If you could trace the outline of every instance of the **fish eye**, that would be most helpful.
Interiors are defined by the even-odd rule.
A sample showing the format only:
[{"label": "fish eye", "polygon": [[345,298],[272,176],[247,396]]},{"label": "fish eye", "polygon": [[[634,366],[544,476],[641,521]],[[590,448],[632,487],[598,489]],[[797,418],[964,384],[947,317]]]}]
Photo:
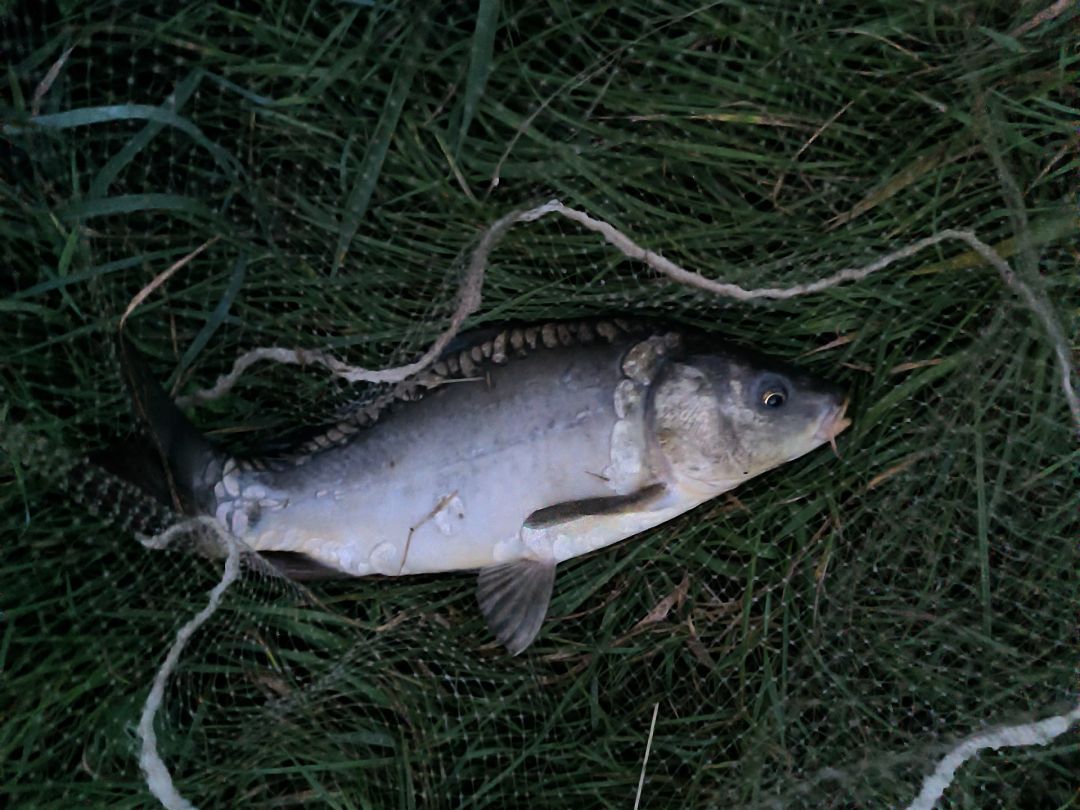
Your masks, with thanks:
[{"label": "fish eye", "polygon": [[770,388],[763,392],[761,397],[761,401],[763,405],[769,408],[778,408],[783,406],[787,398],[786,394],[782,389],[776,388]]}]

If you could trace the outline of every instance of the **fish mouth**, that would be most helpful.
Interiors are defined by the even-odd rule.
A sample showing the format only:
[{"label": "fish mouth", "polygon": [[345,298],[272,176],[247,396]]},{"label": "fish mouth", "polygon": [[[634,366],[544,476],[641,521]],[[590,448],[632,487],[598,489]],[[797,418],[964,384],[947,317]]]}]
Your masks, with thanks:
[{"label": "fish mouth", "polygon": [[845,416],[849,402],[849,398],[845,398],[841,404],[833,406],[824,417],[815,434],[815,438],[823,443],[828,441],[836,457],[840,457],[836,443],[836,437],[852,423],[851,419]]}]

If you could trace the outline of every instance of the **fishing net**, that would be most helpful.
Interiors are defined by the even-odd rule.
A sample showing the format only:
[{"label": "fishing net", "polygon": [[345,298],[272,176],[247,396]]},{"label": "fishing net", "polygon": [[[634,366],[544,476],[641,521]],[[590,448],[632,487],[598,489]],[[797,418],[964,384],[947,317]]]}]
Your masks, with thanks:
[{"label": "fishing net", "polygon": [[[0,564],[0,792],[16,807],[147,807],[159,797],[206,807],[905,807],[1060,808],[1076,801],[1078,695],[1078,441],[1068,379],[1080,302],[1077,262],[1077,13],[1070,3],[577,3],[189,2],[38,0],[0,4],[5,77],[2,99],[0,366],[7,452],[0,472],[4,549]],[[514,659],[493,642],[476,608],[472,574],[336,581],[304,587],[167,542],[143,545],[117,523],[116,504],[79,502],[78,458],[110,449],[134,424],[111,342],[120,325],[201,429],[239,455],[287,445],[300,426],[322,424],[383,391],[379,383],[349,382],[300,349],[372,370],[412,363],[452,328],[597,315],[644,315],[707,330],[798,363],[851,389],[854,424],[840,439],[840,458],[820,450],[642,536],[560,567],[549,617],[535,646]],[[665,260],[715,283],[794,290],[792,296],[740,299],[672,277]],[[214,396],[201,397],[245,352],[270,346],[308,363],[254,362]],[[806,291],[805,286],[916,245],[871,274]],[[567,210],[490,227],[556,198]]]}]

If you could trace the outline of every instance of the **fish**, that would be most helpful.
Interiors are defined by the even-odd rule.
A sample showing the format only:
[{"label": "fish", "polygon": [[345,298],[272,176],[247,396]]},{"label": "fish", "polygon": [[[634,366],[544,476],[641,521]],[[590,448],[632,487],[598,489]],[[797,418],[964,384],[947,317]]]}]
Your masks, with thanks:
[{"label": "fish", "polygon": [[764,473],[830,443],[850,424],[844,390],[797,368],[699,332],[668,325],[618,319],[548,323],[483,330],[459,337],[436,363],[278,459],[234,458],[197,431],[157,384],[131,343],[121,342],[121,360],[138,416],[148,426],[161,472],[153,489],[178,514],[214,516],[239,542],[295,580],[476,571],[478,606],[495,638],[514,656],[528,649],[542,629],[559,565],[650,530]]}]

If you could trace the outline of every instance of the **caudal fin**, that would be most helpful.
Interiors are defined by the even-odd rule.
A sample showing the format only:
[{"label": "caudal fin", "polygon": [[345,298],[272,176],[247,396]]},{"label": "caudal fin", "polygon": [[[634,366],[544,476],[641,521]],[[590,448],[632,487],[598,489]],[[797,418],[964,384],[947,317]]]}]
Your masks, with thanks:
[{"label": "caudal fin", "polygon": [[212,513],[215,505],[213,487],[220,479],[226,456],[192,425],[151,374],[145,362],[131,343],[121,335],[117,340],[118,352],[123,374],[131,396],[134,410],[141,429],[135,438],[109,451],[109,458],[100,458],[99,462],[122,477],[132,481],[179,513],[191,515]]},{"label": "caudal fin", "polygon": [[151,536],[176,523],[182,516],[213,514],[215,506],[213,487],[219,481],[226,456],[192,426],[153,377],[142,358],[128,341],[120,337],[116,343],[122,370],[132,399],[137,425],[131,437],[87,457],[67,447],[56,446],[0,411],[0,475],[6,475],[9,464],[17,478],[24,474],[44,480],[89,511],[138,535]]}]

